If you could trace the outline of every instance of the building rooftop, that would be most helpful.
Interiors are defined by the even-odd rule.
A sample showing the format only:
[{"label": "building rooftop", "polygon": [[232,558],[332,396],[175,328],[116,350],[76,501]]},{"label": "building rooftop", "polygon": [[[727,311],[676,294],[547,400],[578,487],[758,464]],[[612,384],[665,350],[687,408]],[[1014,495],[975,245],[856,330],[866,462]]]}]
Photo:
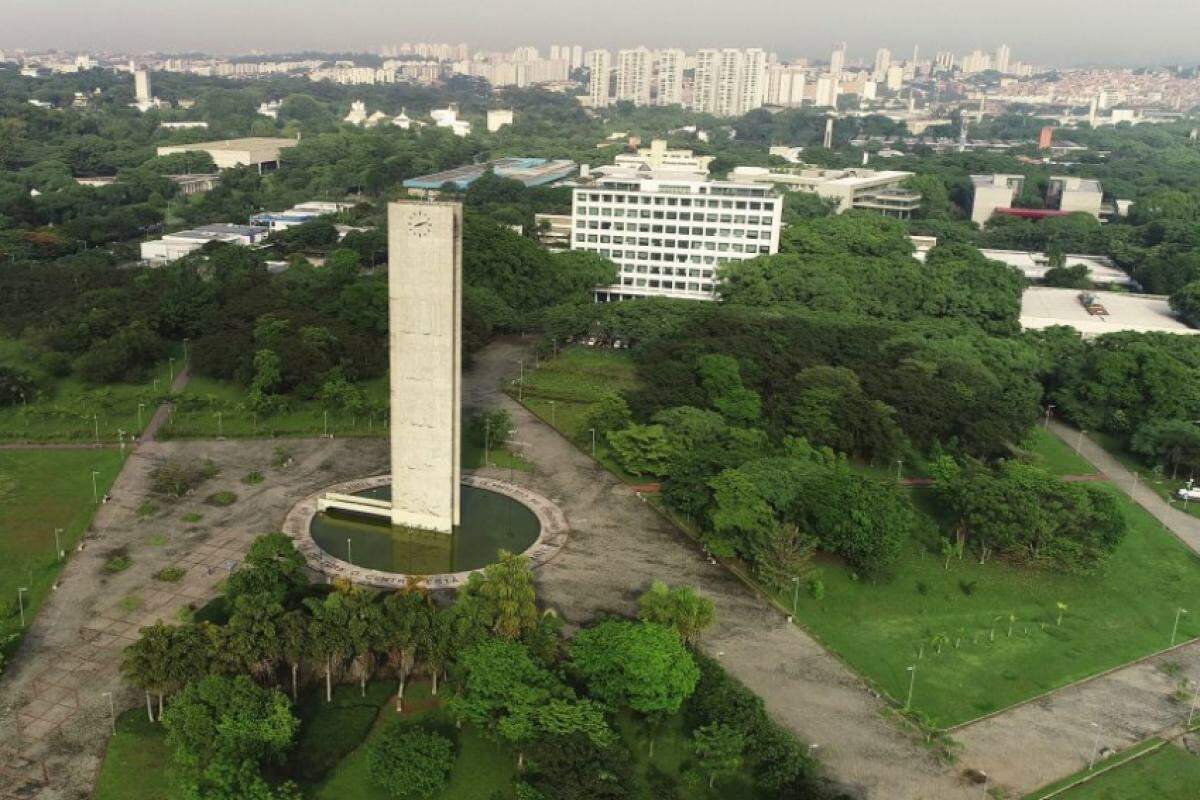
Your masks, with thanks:
[{"label": "building rooftop", "polygon": [[295,146],[299,141],[289,138],[261,137],[245,137],[242,138],[177,145],[169,145],[158,149],[174,150],[172,151],[191,150],[228,151],[239,151],[251,149],[276,148],[285,148]]},{"label": "building rooftop", "polygon": [[1057,325],[1070,326],[1086,337],[1121,331],[1156,332],[1183,334],[1198,334],[1200,330],[1189,328],[1171,313],[1167,298],[1116,292],[1090,292],[1108,313],[1104,315],[1090,314],[1080,300],[1081,290],[1049,287],[1030,287],[1023,293],[1020,323],[1024,329],[1040,329]]},{"label": "building rooftop", "polygon": [[465,190],[490,168],[500,177],[516,180],[527,186],[541,186],[561,180],[574,174],[577,168],[576,162],[568,160],[549,160],[541,158],[508,157],[478,164],[472,164],[406,180],[403,184],[406,188],[439,189],[451,182],[458,190]]},{"label": "building rooftop", "polygon": [[200,239],[221,240],[239,237],[256,237],[261,235],[261,229],[245,225],[218,223],[167,234],[163,238]]}]

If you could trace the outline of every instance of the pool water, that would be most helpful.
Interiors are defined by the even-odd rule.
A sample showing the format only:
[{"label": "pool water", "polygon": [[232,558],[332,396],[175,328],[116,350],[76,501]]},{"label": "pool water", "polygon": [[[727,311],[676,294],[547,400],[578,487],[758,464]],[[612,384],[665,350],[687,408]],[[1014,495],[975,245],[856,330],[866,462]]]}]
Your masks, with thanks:
[{"label": "pool water", "polygon": [[[330,555],[358,566],[392,573],[426,575],[457,572],[478,569],[497,561],[500,549],[520,554],[536,541],[540,531],[540,524],[535,514],[519,501],[487,490],[463,485],[461,491],[461,525],[450,535],[416,529],[392,526],[382,519],[335,510],[318,513],[313,519],[310,528],[314,541]],[[354,493],[358,496],[385,500],[390,499],[390,485]]]}]

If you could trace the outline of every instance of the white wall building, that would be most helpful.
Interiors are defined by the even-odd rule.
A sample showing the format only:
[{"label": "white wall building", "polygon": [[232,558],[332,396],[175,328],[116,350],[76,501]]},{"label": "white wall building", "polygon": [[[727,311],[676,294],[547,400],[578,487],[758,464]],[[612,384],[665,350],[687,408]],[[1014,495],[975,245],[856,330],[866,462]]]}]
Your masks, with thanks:
[{"label": "white wall building", "polygon": [[651,101],[653,58],[651,51],[644,47],[633,49],[626,49],[618,52],[616,97],[617,101],[627,101],[639,106],[649,105]]},{"label": "white wall building", "polygon": [[802,66],[786,64],[773,64],[768,67],[765,103],[769,105],[788,107],[799,107],[803,104],[806,82],[806,68]]},{"label": "white wall building", "polygon": [[662,106],[683,105],[683,86],[685,54],[683,50],[677,49],[666,49],[655,51],[655,105]]},{"label": "white wall building", "polygon": [[769,186],[727,181],[709,181],[702,173],[657,171],[633,167],[608,167],[573,192],[571,249],[594,252],[615,262],[621,268],[617,284],[596,289],[597,300],[608,301],[647,296],[662,296],[703,300],[713,300],[722,265],[778,252],[782,201]]},{"label": "white wall building", "polygon": [[498,131],[503,127],[514,123],[514,112],[510,109],[495,109],[487,111],[487,132],[494,133]]},{"label": "white wall building", "polygon": [[141,258],[151,265],[160,265],[183,257],[213,242],[221,242],[246,246],[253,245],[267,236],[266,229],[248,226],[224,224],[213,224],[194,229],[168,234],[157,240],[145,242],[140,245]]},{"label": "white wall building", "polygon": [[[634,154],[619,154],[614,159],[616,167],[631,167],[648,169],[654,171],[664,170],[674,172],[695,172],[707,175],[714,156],[697,156],[689,149],[668,149],[666,140],[652,140],[650,147],[640,149]],[[608,167],[599,167],[596,171],[602,173]]]}]

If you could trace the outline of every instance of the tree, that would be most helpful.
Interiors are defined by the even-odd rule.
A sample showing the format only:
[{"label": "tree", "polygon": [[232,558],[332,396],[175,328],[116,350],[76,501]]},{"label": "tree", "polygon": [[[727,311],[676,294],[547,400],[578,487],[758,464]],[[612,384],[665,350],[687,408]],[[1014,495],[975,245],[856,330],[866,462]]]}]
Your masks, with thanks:
[{"label": "tree", "polygon": [[[286,696],[276,690],[260,688],[245,676],[230,677],[208,676],[188,685],[173,701],[163,716],[167,742],[174,752],[175,762],[183,768],[197,796],[210,796],[206,789],[254,786],[261,793],[256,769],[265,761],[278,759],[291,744],[299,723],[292,713]],[[226,796],[237,797],[255,796],[243,789]]]},{"label": "tree", "polygon": [[584,734],[574,734],[569,736],[547,737],[533,744],[529,750],[529,771],[525,777],[544,800],[624,800],[630,796],[630,789],[635,780],[630,766],[634,759],[617,742],[608,747],[598,747]]},{"label": "tree", "polygon": [[708,787],[712,789],[717,778],[731,776],[741,769],[746,742],[744,734],[727,725],[713,724],[698,728],[693,732],[691,746],[692,753],[700,763],[702,769],[708,776]]},{"label": "tree", "polygon": [[535,629],[538,621],[535,590],[531,571],[526,557],[501,550],[497,562],[486,567],[483,572],[483,580],[478,590],[483,600],[493,633],[505,639],[516,640]]},{"label": "tree", "polygon": [[249,673],[262,683],[272,677],[281,652],[279,624],[283,613],[283,607],[270,593],[238,595],[233,601],[234,611],[223,630],[222,641],[222,659],[233,664],[239,671]]},{"label": "tree", "polygon": [[282,603],[289,593],[306,585],[308,581],[304,556],[297,550],[290,536],[277,532],[262,535],[256,538],[251,545],[239,568],[229,576],[226,592],[227,597],[232,603],[241,595],[268,595],[274,602]]},{"label": "tree", "polygon": [[453,744],[443,736],[414,725],[393,723],[379,736],[373,738],[367,752],[367,766],[372,782],[395,800],[425,800],[434,796],[446,786],[454,760]]},{"label": "tree", "polygon": [[278,620],[278,635],[279,655],[289,666],[293,702],[298,699],[298,674],[301,663],[309,652],[309,617],[304,611],[298,609],[285,612]]},{"label": "tree", "polygon": [[1170,307],[1186,324],[1194,328],[1200,328],[1200,279],[1182,287],[1170,296]]},{"label": "tree", "polygon": [[614,392],[607,392],[599,398],[589,411],[586,420],[587,429],[594,430],[596,438],[601,439],[611,433],[625,428],[631,423],[631,413],[628,405],[622,396]]},{"label": "tree", "polygon": [[323,662],[326,681],[326,701],[332,703],[332,677],[335,667],[340,668],[355,646],[348,631],[354,604],[345,591],[335,591],[322,598],[308,598],[304,602],[312,617],[309,627],[311,653]]},{"label": "tree", "polygon": [[1077,264],[1070,266],[1063,265],[1051,266],[1044,275],[1043,281],[1047,286],[1067,288],[1086,289],[1093,287],[1090,277],[1090,272],[1087,266],[1083,264]]},{"label": "tree", "polygon": [[210,639],[198,625],[176,626],[166,625],[160,621],[151,626],[141,629],[139,639],[125,649],[122,671],[129,682],[146,692],[148,719],[155,721],[150,696],[152,692],[158,695],[158,714],[160,721],[163,714],[164,698],[205,673],[209,666],[211,650]]},{"label": "tree", "polygon": [[623,430],[608,433],[608,441],[622,468],[634,475],[648,475],[661,477],[666,474],[666,466],[671,453],[666,430],[661,424],[643,425],[633,424]]},{"label": "tree", "polygon": [[696,687],[699,671],[677,632],[658,623],[609,620],[579,632],[570,645],[571,669],[587,684],[590,695],[611,706],[629,708],[646,715],[675,713]]},{"label": "tree", "polygon": [[715,620],[715,611],[712,601],[698,594],[694,588],[689,586],[669,587],[661,581],[655,581],[639,599],[639,620],[660,624],[675,630],[686,644],[694,645],[702,631],[712,625]]},{"label": "tree", "polygon": [[428,598],[422,591],[411,587],[389,595],[384,602],[380,639],[381,645],[386,653],[388,664],[396,673],[399,682],[396,703],[396,712],[402,711],[405,683],[415,664],[418,651],[433,614]]}]

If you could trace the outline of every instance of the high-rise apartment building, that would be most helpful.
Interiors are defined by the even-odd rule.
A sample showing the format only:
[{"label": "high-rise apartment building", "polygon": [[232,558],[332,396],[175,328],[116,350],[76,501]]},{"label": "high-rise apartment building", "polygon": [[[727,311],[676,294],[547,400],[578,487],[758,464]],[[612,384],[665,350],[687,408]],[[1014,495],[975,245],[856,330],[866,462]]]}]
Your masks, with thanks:
[{"label": "high-rise apartment building", "polygon": [[825,74],[818,77],[815,85],[814,94],[814,106],[821,108],[835,108],[837,104],[838,83],[831,74]]},{"label": "high-rise apartment building", "polygon": [[571,48],[570,65],[572,69],[580,69],[584,64],[583,47],[576,45]]},{"label": "high-rise apartment building", "polygon": [[741,70],[738,87],[739,97],[735,114],[743,114],[754,109],[760,108],[764,103],[766,88],[766,79],[768,63],[768,55],[763,49],[754,48],[743,51]]},{"label": "high-rise apartment building", "polygon": [[846,42],[840,42],[835,44],[831,54],[829,71],[835,80],[840,80],[843,71],[845,67],[846,46]]},{"label": "high-rise apartment building", "polygon": [[628,101],[640,106],[650,105],[654,59],[652,53],[645,47],[618,51],[617,67],[616,96],[617,101]]},{"label": "high-rise apartment building", "polygon": [[704,49],[697,52],[692,106],[694,110],[721,116],[738,116],[763,105],[766,92],[767,53],[761,49],[742,50],[729,48],[720,50],[714,49]]},{"label": "high-rise apartment building", "polygon": [[549,52],[549,60],[560,60],[561,56],[561,49],[559,45],[551,45]]},{"label": "high-rise apartment building", "polygon": [[766,93],[765,102],[769,105],[787,107],[800,107],[803,103],[806,80],[806,69],[802,66],[790,64],[771,64],[768,68]]},{"label": "high-rise apartment building", "polygon": [[611,53],[606,50],[594,50],[587,53],[586,62],[589,72],[589,100],[592,108],[603,108],[609,106],[611,99],[610,91]]},{"label": "high-rise apartment building", "polygon": [[1006,44],[1002,44],[996,49],[993,60],[993,68],[1003,74],[1009,74],[1011,58],[1011,49]]},{"label": "high-rise apartment building", "polygon": [[891,51],[885,48],[881,48],[876,52],[872,76],[875,81],[880,82],[886,80],[887,74],[892,62]]},{"label": "high-rise apartment building", "polygon": [[675,49],[666,49],[655,51],[655,104],[661,106],[682,105],[683,95],[682,96],[685,54],[683,50]]}]

